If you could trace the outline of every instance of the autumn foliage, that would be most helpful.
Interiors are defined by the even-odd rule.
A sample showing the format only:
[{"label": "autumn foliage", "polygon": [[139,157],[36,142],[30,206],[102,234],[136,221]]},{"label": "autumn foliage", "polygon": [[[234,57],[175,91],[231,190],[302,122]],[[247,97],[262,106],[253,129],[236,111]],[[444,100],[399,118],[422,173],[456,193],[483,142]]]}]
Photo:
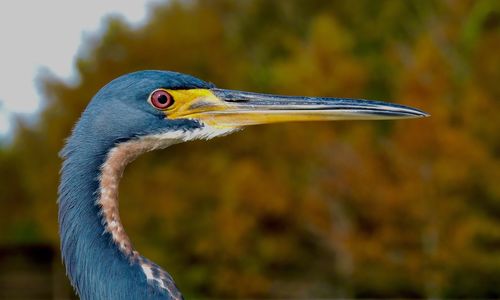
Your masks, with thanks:
[{"label": "autumn foliage", "polygon": [[271,297],[275,298],[352,297],[500,297],[500,55],[500,7],[497,1],[331,1],[204,0],[195,1],[174,1],[152,7],[148,22],[134,28],[119,18],[108,18],[104,32],[86,38],[76,61],[79,81],[73,85],[46,73],[39,81],[46,99],[38,120],[18,119],[14,141],[0,148],[0,216],[0,242],[4,244],[48,242],[58,247],[56,203],[60,160],[57,155],[77,118],[97,89],[121,74],[142,69],[163,69],[189,73],[225,88],[286,94],[366,98],[397,102],[421,108],[433,116],[427,119],[371,122],[302,123],[253,127],[235,135],[206,142],[192,142],[142,156],[127,169],[120,190],[120,207],[125,226],[137,250],[169,270],[186,297]]}]

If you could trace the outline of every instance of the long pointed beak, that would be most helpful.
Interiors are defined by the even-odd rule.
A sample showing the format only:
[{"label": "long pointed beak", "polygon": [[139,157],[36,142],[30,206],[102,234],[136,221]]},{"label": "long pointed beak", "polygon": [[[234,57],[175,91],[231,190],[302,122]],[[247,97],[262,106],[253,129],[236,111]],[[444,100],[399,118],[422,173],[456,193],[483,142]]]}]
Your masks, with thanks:
[{"label": "long pointed beak", "polygon": [[378,101],[338,98],[308,97],[285,96],[255,93],[222,89],[211,89],[212,93],[218,98],[224,102],[224,106],[214,110],[209,109],[205,111],[206,117],[210,116],[217,125],[237,127],[258,124],[294,121],[348,120],[374,120],[428,117],[428,114],[420,110],[406,106]]},{"label": "long pointed beak", "polygon": [[347,120],[373,120],[396,119],[428,117],[427,113],[411,107],[395,104],[377,101],[340,98],[309,97],[272,95],[214,88],[207,90],[170,91],[176,99],[187,99],[174,111],[166,113],[169,118],[189,118],[198,119],[209,125],[220,127],[231,127],[236,128],[251,125],[281,122],[300,121]]}]

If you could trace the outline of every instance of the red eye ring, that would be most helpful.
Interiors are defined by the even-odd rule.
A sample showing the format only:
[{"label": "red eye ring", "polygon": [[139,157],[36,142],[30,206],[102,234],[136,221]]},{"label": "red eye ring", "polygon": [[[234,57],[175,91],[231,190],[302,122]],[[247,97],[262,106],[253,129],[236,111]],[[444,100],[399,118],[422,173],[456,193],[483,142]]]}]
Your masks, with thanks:
[{"label": "red eye ring", "polygon": [[164,110],[174,104],[174,100],[171,94],[170,95],[167,91],[160,89],[158,89],[153,92],[150,97],[150,101],[151,105],[157,109],[162,110]]}]

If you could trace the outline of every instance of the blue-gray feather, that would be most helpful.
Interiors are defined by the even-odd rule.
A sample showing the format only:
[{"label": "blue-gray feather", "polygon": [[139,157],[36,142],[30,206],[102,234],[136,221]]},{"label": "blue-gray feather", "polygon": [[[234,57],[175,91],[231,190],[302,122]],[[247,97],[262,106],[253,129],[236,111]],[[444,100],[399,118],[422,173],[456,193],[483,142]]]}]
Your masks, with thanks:
[{"label": "blue-gray feather", "polygon": [[197,122],[190,120],[165,120],[164,116],[147,103],[147,98],[152,91],[158,88],[180,89],[197,88],[213,88],[211,84],[188,75],[173,72],[157,71],[142,71],[125,75],[114,80],[101,89],[94,97],[80,118],[60,155],[64,160],[61,172],[61,181],[59,189],[59,227],[61,239],[61,250],[67,272],[73,285],[82,299],[166,299],[179,296],[178,290],[171,295],[147,282],[146,278],[139,264],[131,262],[115,245],[109,233],[105,233],[99,207],[95,204],[98,196],[100,169],[109,151],[122,142],[139,137],[169,130],[183,129],[187,130],[203,126]]}]

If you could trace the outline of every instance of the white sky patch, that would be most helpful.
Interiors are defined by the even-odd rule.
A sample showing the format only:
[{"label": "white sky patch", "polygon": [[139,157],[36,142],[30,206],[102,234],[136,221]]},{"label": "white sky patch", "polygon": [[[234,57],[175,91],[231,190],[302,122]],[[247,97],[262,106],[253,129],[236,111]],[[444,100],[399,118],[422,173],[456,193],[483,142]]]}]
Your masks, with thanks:
[{"label": "white sky patch", "polygon": [[159,2],[154,0],[135,1],[104,0],[69,1],[57,0],[29,1],[1,0],[0,5],[0,136],[8,133],[11,127],[11,123],[14,113],[31,114],[36,113],[40,106],[41,98],[34,81],[40,69],[46,68],[56,75],[65,79],[70,79],[74,74],[74,59],[85,34],[96,32],[101,28],[103,18],[110,14],[123,16],[129,23],[136,24],[144,22],[149,4]]}]

